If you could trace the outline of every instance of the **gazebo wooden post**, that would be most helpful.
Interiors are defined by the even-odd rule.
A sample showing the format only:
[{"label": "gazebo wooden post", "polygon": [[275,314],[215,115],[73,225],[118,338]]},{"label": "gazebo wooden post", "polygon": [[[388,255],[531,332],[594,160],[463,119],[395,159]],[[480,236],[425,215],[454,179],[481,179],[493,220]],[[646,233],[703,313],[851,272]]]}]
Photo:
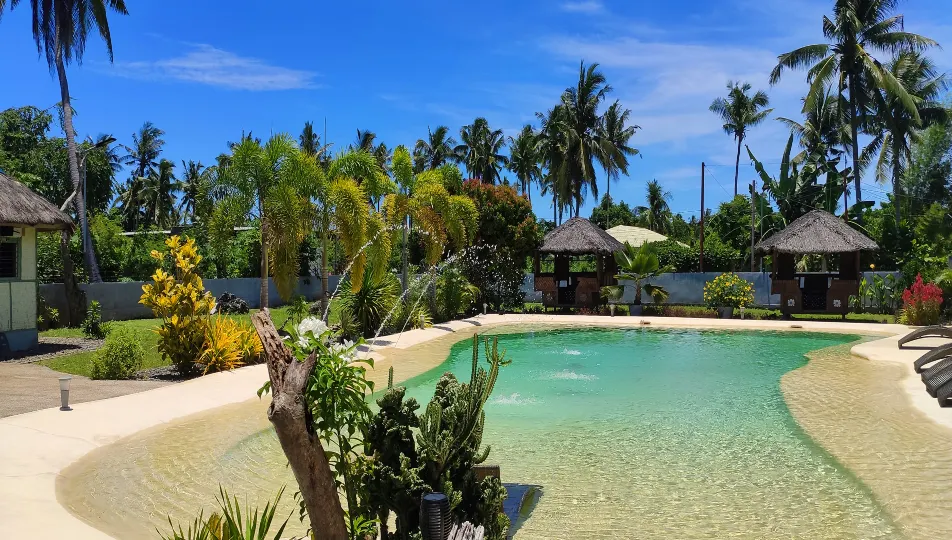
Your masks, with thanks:
[{"label": "gazebo wooden post", "polygon": [[596,278],[599,286],[605,285],[604,280],[604,256],[596,254]]}]

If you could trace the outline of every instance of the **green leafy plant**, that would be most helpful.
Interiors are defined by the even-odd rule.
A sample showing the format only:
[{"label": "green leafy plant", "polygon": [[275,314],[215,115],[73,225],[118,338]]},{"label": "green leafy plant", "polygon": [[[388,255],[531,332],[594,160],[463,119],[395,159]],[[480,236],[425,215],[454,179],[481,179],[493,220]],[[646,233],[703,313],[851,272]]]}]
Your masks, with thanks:
[{"label": "green leafy plant", "polygon": [[442,320],[452,320],[470,310],[479,297],[480,290],[469,282],[458,267],[452,265],[442,271],[436,282],[436,299],[438,316]]},{"label": "green leafy plant", "polygon": [[[220,496],[215,498],[221,513],[213,513],[205,520],[202,512],[188,524],[187,529],[183,529],[181,523],[177,526],[168,518],[171,530],[168,534],[157,531],[161,540],[265,540],[269,538],[276,540],[281,539],[290,517],[285,518],[283,522],[275,521],[276,508],[284,492],[283,486],[278,492],[273,502],[269,500],[261,511],[256,508],[246,507],[243,513],[237,497],[231,496],[224,488],[220,487]],[[274,528],[278,529],[272,534]]]},{"label": "green leafy plant", "polygon": [[723,307],[744,308],[752,305],[754,300],[753,284],[741,278],[733,273],[724,273],[705,283],[703,295],[705,304],[712,308]]},{"label": "green leafy plant", "polygon": [[[648,279],[658,276],[663,273],[670,271],[670,268],[662,267],[651,243],[644,243],[638,249],[626,242],[624,250],[618,251],[614,255],[620,272],[614,277],[619,280],[630,280],[635,291],[634,304],[639,306],[642,302],[642,290],[650,294],[655,302],[662,303],[667,300],[669,293],[662,287],[644,283]],[[610,296],[619,297],[618,291],[609,289]]]},{"label": "green leafy plant", "polygon": [[864,313],[894,314],[901,303],[903,290],[899,282],[893,274],[887,274],[884,276],[874,275],[871,280],[864,277],[860,282],[857,295],[849,297],[851,308],[855,311]]},{"label": "green leafy plant", "polygon": [[340,292],[342,311],[355,322],[361,336],[366,337],[372,337],[396,302],[399,283],[395,276],[389,273],[385,273],[381,276],[375,276],[373,272],[364,272],[362,278],[363,282],[361,287],[355,291],[348,281],[341,285]]},{"label": "green leafy plant", "polygon": [[82,328],[83,334],[86,339],[104,339],[108,334],[112,324],[103,322],[101,316],[101,306],[99,302],[94,300],[89,305],[87,309],[87,314],[82,324]]},{"label": "green leafy plant", "polygon": [[145,352],[138,338],[131,331],[120,329],[109,334],[104,345],[96,354],[92,364],[91,379],[129,379],[134,377],[137,371],[141,369],[145,356]]}]

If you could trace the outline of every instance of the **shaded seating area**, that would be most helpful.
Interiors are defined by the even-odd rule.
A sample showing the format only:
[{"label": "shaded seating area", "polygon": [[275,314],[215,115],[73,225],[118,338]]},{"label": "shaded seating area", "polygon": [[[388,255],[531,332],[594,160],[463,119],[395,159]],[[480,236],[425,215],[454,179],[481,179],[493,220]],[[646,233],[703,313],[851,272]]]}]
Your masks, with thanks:
[{"label": "shaded seating area", "polygon": [[[765,239],[755,246],[756,253],[770,255],[772,261],[771,276],[771,293],[781,295],[780,311],[786,316],[796,313],[839,314],[845,317],[849,309],[849,297],[859,293],[861,252],[877,250],[878,246],[875,242],[851,227],[841,219],[823,210],[814,210],[795,220],[779,232]],[[834,271],[797,272],[797,260],[800,256],[813,254],[822,255],[826,263],[829,257],[838,269]]]},{"label": "shaded seating area", "polygon": [[[600,303],[599,291],[602,286],[615,284],[614,274],[617,270],[613,256],[614,252],[624,249],[623,244],[586,219],[576,217],[570,219],[546,235],[542,245],[535,255],[534,262],[534,290],[542,292],[543,307],[564,308],[596,308]],[[572,259],[582,257],[594,257],[595,271],[571,271]],[[542,259],[552,257],[553,272],[541,272]]]}]

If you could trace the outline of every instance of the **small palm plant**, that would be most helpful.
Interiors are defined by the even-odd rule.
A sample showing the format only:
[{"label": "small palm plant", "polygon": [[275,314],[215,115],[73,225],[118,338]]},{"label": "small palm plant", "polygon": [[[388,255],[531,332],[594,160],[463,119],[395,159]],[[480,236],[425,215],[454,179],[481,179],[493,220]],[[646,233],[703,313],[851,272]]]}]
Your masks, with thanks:
[{"label": "small palm plant", "polygon": [[[614,277],[619,280],[627,280],[631,282],[635,292],[633,306],[641,306],[642,290],[649,294],[657,304],[666,301],[669,296],[668,291],[660,286],[643,283],[649,279],[673,270],[669,267],[662,267],[657,254],[653,246],[647,242],[636,248],[626,241],[624,250],[619,251],[614,254],[620,272]],[[622,299],[625,285],[602,287],[601,292],[610,302],[616,303]]]}]

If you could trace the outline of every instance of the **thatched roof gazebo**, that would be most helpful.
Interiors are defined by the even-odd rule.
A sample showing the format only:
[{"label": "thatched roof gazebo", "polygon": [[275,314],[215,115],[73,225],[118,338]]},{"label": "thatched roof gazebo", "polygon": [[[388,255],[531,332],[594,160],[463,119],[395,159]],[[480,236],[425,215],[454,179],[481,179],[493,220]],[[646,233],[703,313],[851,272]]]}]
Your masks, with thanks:
[{"label": "thatched roof gazebo", "polygon": [[72,220],[54,205],[15,180],[0,172],[0,311],[7,316],[0,316],[0,360],[10,351],[26,350],[36,346],[38,337],[37,324],[37,230],[73,229]]},{"label": "thatched roof gazebo", "polygon": [[[858,294],[860,274],[860,252],[878,250],[878,244],[848,225],[845,221],[823,210],[814,210],[795,220],[782,230],[755,245],[756,253],[772,255],[771,293],[781,295],[781,311],[785,314],[809,312],[814,313],[838,313],[844,316],[848,311],[849,296]],[[839,255],[838,272],[796,272],[796,257],[809,254]]]},{"label": "thatched roof gazebo", "polygon": [[[542,292],[544,307],[596,307],[599,302],[599,291],[602,286],[613,284],[615,264],[613,254],[625,248],[623,244],[585,218],[574,217],[570,219],[546,235],[541,246],[536,254],[534,263],[535,283],[535,290]],[[596,272],[570,272],[571,257],[588,256],[595,256]],[[540,273],[541,257],[554,256],[554,273]]]},{"label": "thatched roof gazebo", "polygon": [[73,224],[69,217],[61,211],[54,205],[19,182],[0,172],[0,226],[13,227],[20,227],[25,226],[43,230],[72,229]]}]

